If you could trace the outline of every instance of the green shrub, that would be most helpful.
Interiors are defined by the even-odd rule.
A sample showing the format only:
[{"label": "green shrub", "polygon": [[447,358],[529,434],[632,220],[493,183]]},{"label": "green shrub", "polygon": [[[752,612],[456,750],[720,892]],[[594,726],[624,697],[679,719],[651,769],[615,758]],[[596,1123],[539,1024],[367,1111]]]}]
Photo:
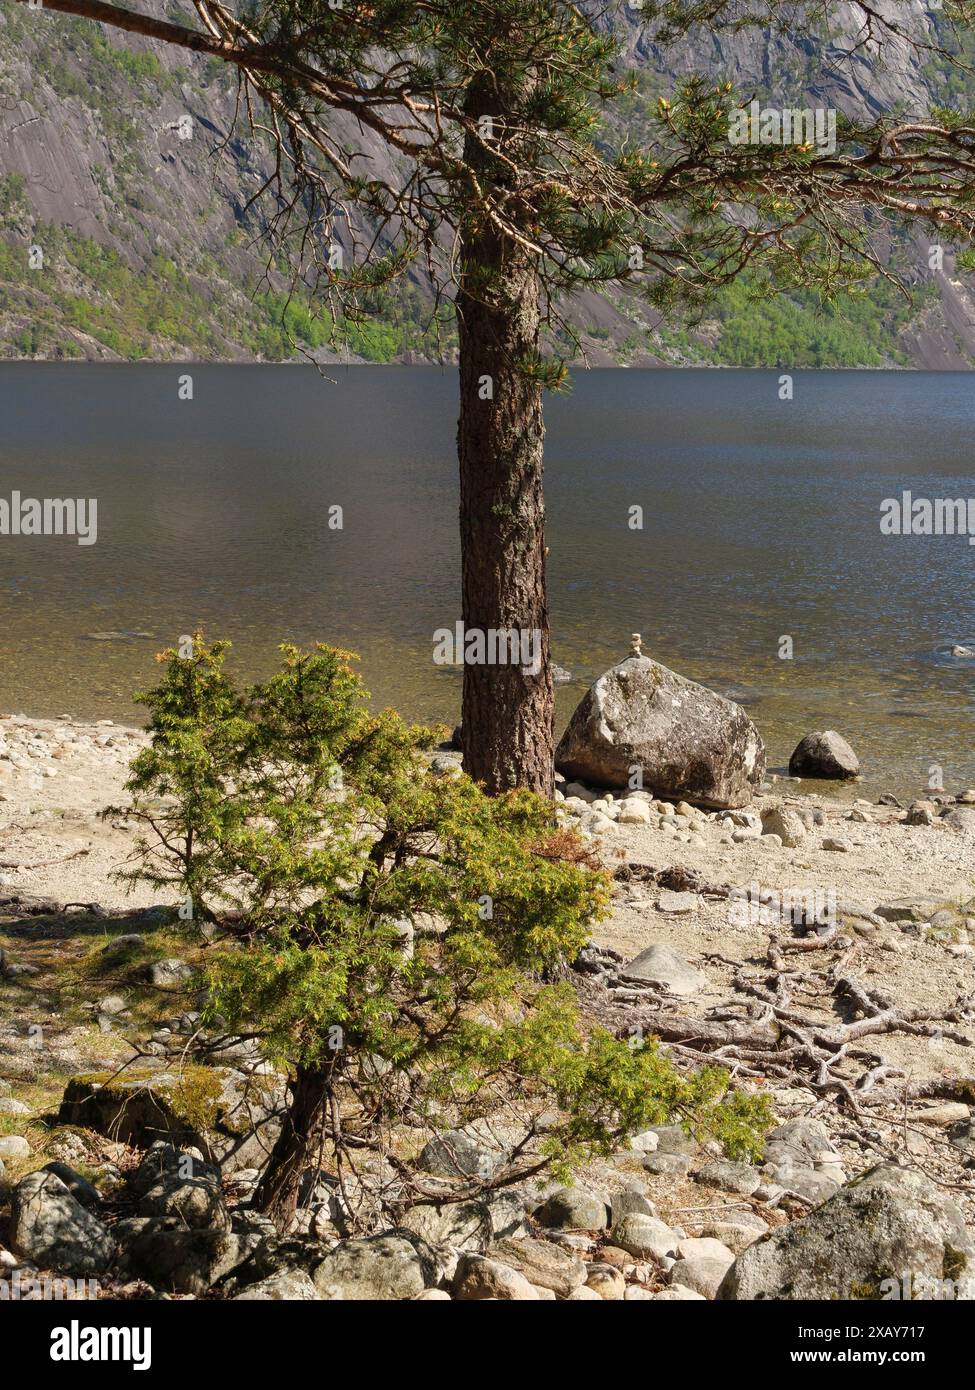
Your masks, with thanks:
[{"label": "green shrub", "polygon": [[[581,1017],[572,985],[552,979],[589,939],[589,927],[609,906],[609,880],[573,833],[558,827],[551,804],[525,791],[489,798],[467,776],[435,773],[426,756],[436,732],[407,725],[392,711],[371,715],[349,654],[321,645],[309,654],[285,645],[280,669],[269,681],[240,690],[225,670],[225,642],[207,646],[199,633],[182,653],[166,652],[163,681],[141,698],[150,710],[151,745],[133,761],[129,783],[141,862],[127,877],[178,891],[197,919],[224,927],[209,955],[207,1020],[260,1038],[264,1053],[291,1077],[291,1108],[258,1190],[258,1201],[285,1228],[293,1213],[301,1173],[313,1152],[343,1183],[369,1159],[385,1162],[387,1178],[361,1223],[388,1221],[428,1189],[397,1137],[403,1123],[433,1131],[487,1119],[505,1139],[502,1161],[495,1173],[457,1183],[458,1199],[550,1168],[561,1175],[593,1154],[609,1154],[633,1132],[676,1116],[694,1131],[715,1134],[733,1154],[755,1153],[767,1116],[764,1101],[728,1092],[728,1075],[717,1068],[680,1074],[652,1041],[634,1048]],[[542,1133],[536,1117],[548,1110],[555,1116]]]}]

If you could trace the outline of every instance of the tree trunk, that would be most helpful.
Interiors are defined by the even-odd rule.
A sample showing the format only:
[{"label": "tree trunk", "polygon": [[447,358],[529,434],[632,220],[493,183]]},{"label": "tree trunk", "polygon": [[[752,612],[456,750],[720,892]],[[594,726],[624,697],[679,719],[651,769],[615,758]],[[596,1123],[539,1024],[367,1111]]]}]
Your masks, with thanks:
[{"label": "tree trunk", "polygon": [[291,1100],[283,1124],[254,1197],[254,1205],[273,1220],[279,1232],[284,1233],[290,1227],[296,1211],[301,1178],[310,1147],[319,1135],[328,1091],[328,1073],[298,1066],[291,1088]]},{"label": "tree trunk", "polygon": [[458,430],[463,623],[466,634],[515,631],[527,634],[527,649],[540,658],[538,671],[524,669],[532,662],[465,662],[462,713],[463,768],[492,794],[520,785],[550,797],[554,791],[554,701],[550,665],[544,541],[542,388],[531,372],[537,360],[540,321],[538,267],[533,253],[484,224],[462,228],[460,285],[456,303],[459,331],[460,416]]}]

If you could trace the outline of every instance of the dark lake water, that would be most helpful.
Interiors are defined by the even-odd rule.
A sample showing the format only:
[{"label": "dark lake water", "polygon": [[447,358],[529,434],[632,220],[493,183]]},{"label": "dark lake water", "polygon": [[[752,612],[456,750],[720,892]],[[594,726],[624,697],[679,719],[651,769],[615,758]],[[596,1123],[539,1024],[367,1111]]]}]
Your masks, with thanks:
[{"label": "dark lake water", "polygon": [[[883,536],[879,524],[881,500],[910,489],[915,497],[974,497],[975,382],[969,374],[796,373],[794,401],[779,401],[776,373],[618,370],[578,374],[569,394],[548,402],[547,479],[553,654],[577,679],[558,694],[562,722],[593,677],[627,653],[629,633],[639,630],[650,655],[744,702],[769,744],[770,764],[782,765],[802,733],[827,726],[845,732],[866,765],[866,789],[921,790],[937,763],[949,789],[975,785],[975,661],[948,655],[953,644],[975,645],[975,549],[964,536]],[[98,498],[98,544],[85,548],[69,537],[0,537],[0,710],[134,720],[131,690],[154,677],[153,653],[195,627],[234,640],[237,666],[251,676],[268,670],[278,640],[326,640],[358,650],[373,699],[419,719],[456,720],[460,675],[432,663],[432,632],[459,619],[454,373],[422,368],[339,368],[334,384],[307,367],[8,365],[0,367],[0,496]],[[178,400],[178,378],[193,374],[194,400]],[[344,508],[344,530],[328,529],[328,508]],[[628,526],[633,505],[645,511],[642,531]],[[779,659],[781,637],[792,637],[794,658]],[[105,631],[148,635],[96,640]]]}]

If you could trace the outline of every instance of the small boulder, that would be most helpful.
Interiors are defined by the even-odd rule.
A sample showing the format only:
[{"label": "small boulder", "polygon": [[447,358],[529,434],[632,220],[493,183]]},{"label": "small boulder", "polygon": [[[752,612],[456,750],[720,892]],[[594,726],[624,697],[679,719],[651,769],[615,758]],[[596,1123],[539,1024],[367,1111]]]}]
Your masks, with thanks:
[{"label": "small boulder", "polygon": [[808,778],[849,780],[860,775],[860,763],[854,751],[846,740],[837,732],[828,730],[806,735],[797,745],[790,758],[789,771],[791,775]]},{"label": "small boulder", "polygon": [[556,1296],[565,1298],[576,1288],[585,1283],[587,1275],[586,1268],[582,1261],[557,1245],[531,1238],[506,1238],[492,1246],[488,1252],[491,1257],[515,1269],[536,1287],[551,1290]]},{"label": "small boulder", "polygon": [[239,1293],[235,1295],[232,1301],[318,1301],[318,1294],[310,1277],[305,1271],[296,1269],[285,1269],[257,1283],[247,1286]]},{"label": "small boulder", "polygon": [[748,1197],[754,1194],[762,1180],[760,1172],[750,1165],[726,1160],[718,1160],[704,1166],[695,1175],[697,1181],[703,1184],[723,1191]]},{"label": "small boulder", "polygon": [[658,1260],[675,1257],[679,1238],[659,1219],[636,1212],[629,1212],[612,1228],[612,1242],[638,1259],[651,1258]]},{"label": "small boulder", "polygon": [[463,1130],[452,1130],[436,1136],[425,1145],[419,1156],[418,1165],[423,1171],[440,1176],[452,1178],[489,1178],[498,1160],[498,1155],[493,1153]]},{"label": "small boulder", "polygon": [[448,1248],[464,1251],[483,1251],[492,1241],[494,1233],[490,1210],[486,1203],[474,1201],[441,1204],[421,1203],[408,1209],[403,1215],[401,1224],[404,1229],[411,1231],[434,1249]]},{"label": "small boulder", "polygon": [[[708,1299],[715,1298],[723,1281],[734,1262],[734,1256],[730,1250],[721,1256],[709,1255],[693,1255],[677,1260],[670,1271],[672,1283],[695,1292]],[[716,1246],[718,1242],[707,1242]]]},{"label": "small boulder", "polygon": [[258,1237],[245,1237],[220,1229],[187,1229],[179,1217],[154,1218],[134,1217],[118,1223],[114,1230],[120,1246],[120,1270],[131,1277],[141,1278],[160,1291],[202,1296],[218,1281],[243,1262],[259,1242]]},{"label": "small boulder", "polygon": [[230,1219],[222,1194],[219,1169],[189,1154],[180,1152],[163,1140],[152,1146],[143,1159],[132,1181],[133,1188],[139,1195],[137,1211],[140,1216],[158,1217],[175,1216],[189,1229],[230,1229]]}]

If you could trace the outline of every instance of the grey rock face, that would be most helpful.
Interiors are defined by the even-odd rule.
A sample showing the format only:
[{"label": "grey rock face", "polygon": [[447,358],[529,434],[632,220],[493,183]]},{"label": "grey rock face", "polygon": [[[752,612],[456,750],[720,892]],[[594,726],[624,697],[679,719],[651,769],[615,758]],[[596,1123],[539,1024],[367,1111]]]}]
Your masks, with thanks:
[{"label": "grey rock face", "polygon": [[806,1217],[779,1228],[748,1247],[736,1260],[717,1291],[720,1299],[820,1300],[884,1298],[886,1280],[899,1280],[909,1271],[915,1283],[920,1279],[963,1285],[975,1277],[975,1247],[958,1208],[929,1179],[911,1170],[881,1164],[844,1187]]},{"label": "grey rock face", "polygon": [[837,731],[827,730],[806,735],[799,743],[791,755],[789,766],[790,773],[795,776],[826,779],[852,779],[860,774],[860,762],[849,744]]},{"label": "grey rock face", "polygon": [[642,769],[643,785],[658,795],[712,808],[742,807],[751,801],[753,787],[761,781],[765,770],[765,749],[757,729],[740,706],[642,656],[629,658],[599,677],[577,708],[556,750],[556,766],[565,776],[612,788],[628,787],[634,766]]},{"label": "grey rock face", "polygon": [[178,1151],[163,1141],[154,1145],[144,1157],[131,1185],[139,1194],[138,1215],[154,1217],[176,1216],[190,1229],[230,1229],[230,1218],[222,1195],[219,1170],[199,1159]]},{"label": "grey rock face", "polygon": [[69,1276],[87,1277],[102,1274],[114,1260],[116,1253],[115,1243],[102,1222],[73,1196],[66,1185],[53,1173],[41,1171],[29,1175],[18,1184],[13,1193],[11,1225],[13,1245],[16,1251],[42,1268],[48,1268]]}]

